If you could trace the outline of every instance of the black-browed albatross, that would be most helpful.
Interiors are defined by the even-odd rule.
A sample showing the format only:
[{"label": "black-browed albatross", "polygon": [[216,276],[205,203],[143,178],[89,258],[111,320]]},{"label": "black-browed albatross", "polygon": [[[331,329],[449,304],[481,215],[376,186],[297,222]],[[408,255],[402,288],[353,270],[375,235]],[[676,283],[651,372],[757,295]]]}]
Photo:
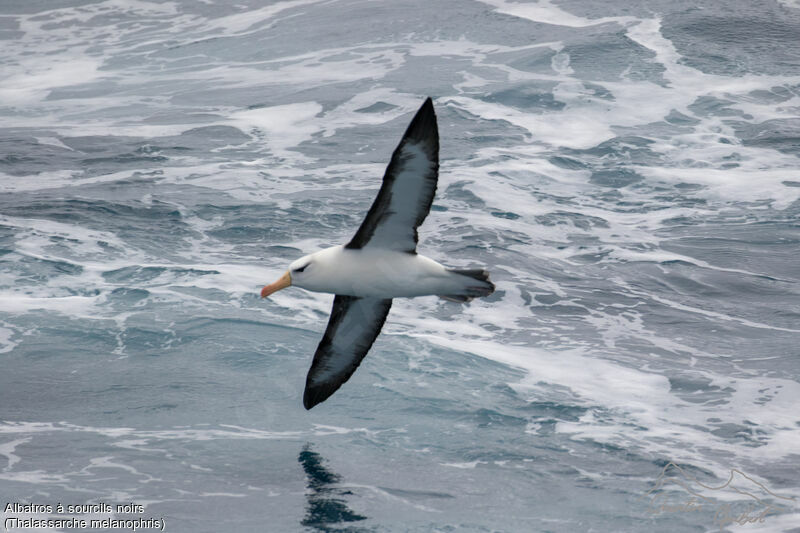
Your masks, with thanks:
[{"label": "black-browed albatross", "polygon": [[289,269],[278,281],[264,287],[261,292],[262,298],[291,285],[314,291],[335,294],[331,315],[324,335],[316,351],[307,377],[303,401],[305,408],[310,409],[330,396],[353,374],[379,334],[391,307],[393,298],[437,295],[450,301],[463,302],[493,293],[494,288],[485,269],[467,270],[450,269],[416,252],[418,229],[430,210],[437,186],[439,141],[436,117],[431,99],[427,98],[416,114],[394,152],[384,175],[381,189],[355,235],[349,243],[325,249],[303,257],[290,264]]}]

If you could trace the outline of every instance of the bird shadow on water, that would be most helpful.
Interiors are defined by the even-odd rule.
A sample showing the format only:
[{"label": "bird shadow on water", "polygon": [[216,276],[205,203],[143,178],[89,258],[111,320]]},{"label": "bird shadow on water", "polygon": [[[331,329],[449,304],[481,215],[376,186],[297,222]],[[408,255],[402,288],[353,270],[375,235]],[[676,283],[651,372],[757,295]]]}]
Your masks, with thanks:
[{"label": "bird shadow on water", "polygon": [[300,522],[302,526],[321,532],[365,533],[372,530],[348,525],[348,523],[366,520],[366,516],[360,515],[349,508],[344,497],[354,494],[351,491],[338,487],[341,477],[327,468],[321,455],[313,451],[310,444],[306,444],[298,456],[298,461],[302,466],[307,478],[307,490],[306,495],[307,503],[305,516]]}]

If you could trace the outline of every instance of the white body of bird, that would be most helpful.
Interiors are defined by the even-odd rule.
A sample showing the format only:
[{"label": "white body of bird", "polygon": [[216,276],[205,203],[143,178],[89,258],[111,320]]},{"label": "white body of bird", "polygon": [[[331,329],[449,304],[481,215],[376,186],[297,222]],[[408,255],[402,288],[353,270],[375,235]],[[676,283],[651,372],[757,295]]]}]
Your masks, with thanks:
[{"label": "white body of bird", "polygon": [[448,269],[434,260],[419,254],[378,249],[348,249],[341,245],[325,249],[297,260],[290,265],[291,285],[314,291],[361,297],[389,298],[463,294],[470,285],[477,285],[478,281]]}]

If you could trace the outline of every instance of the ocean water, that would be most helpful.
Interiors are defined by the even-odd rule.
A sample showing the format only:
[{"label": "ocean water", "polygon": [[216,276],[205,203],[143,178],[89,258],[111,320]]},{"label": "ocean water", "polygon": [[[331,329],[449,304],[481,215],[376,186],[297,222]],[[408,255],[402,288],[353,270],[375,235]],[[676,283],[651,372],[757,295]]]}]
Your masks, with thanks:
[{"label": "ocean water", "polygon": [[[0,17],[0,501],[7,530],[22,532],[25,519],[145,520],[136,531],[163,531],[566,532],[800,531],[800,5],[797,0],[716,2],[543,0],[523,1],[203,0],[1,0]],[[307,413],[301,403],[305,374],[327,321],[332,296],[290,288],[262,301],[257,292],[301,255],[350,240],[380,185],[383,170],[409,119],[426,96],[433,96],[440,127],[441,168],[437,198],[420,234],[420,252],[453,267],[489,267],[497,292],[462,306],[432,297],[396,301],[381,335],[353,378],[327,401]],[[131,523],[106,523],[91,530],[132,531]],[[35,530],[81,530],[47,523]]]}]

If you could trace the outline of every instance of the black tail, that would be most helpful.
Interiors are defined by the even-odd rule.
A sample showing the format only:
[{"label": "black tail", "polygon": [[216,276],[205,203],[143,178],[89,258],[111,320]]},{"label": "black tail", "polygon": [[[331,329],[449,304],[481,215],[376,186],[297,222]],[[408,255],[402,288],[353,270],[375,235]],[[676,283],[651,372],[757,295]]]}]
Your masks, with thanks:
[{"label": "black tail", "polygon": [[448,269],[448,272],[469,278],[465,283],[463,289],[456,294],[439,295],[446,300],[463,303],[471,300],[476,297],[482,297],[487,296],[493,293],[495,289],[495,285],[490,281],[488,272],[483,269]]}]

